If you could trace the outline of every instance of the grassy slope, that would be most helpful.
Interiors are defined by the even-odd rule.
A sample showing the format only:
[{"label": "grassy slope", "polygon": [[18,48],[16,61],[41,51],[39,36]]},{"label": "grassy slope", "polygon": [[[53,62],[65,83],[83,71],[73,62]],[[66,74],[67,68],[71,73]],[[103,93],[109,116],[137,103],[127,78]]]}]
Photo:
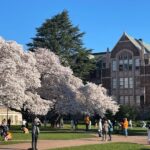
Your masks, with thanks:
[{"label": "grassy slope", "polygon": [[142,145],[137,144],[125,143],[111,143],[107,144],[92,145],[80,146],[66,148],[62,148],[52,149],[50,150],[150,150],[150,147],[146,147]]}]

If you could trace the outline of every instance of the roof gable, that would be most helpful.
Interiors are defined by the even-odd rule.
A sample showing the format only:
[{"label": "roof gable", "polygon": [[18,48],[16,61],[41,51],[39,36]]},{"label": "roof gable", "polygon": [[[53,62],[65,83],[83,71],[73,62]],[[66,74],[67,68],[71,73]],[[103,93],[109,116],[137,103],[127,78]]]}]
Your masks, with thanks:
[{"label": "roof gable", "polygon": [[111,56],[112,58],[116,57],[116,55],[120,50],[125,49],[131,50],[134,54],[135,56],[139,56],[140,55],[140,51],[142,48],[140,44],[133,38],[126,33],[124,32],[120,39],[118,41],[115,46],[112,50],[111,52]]}]

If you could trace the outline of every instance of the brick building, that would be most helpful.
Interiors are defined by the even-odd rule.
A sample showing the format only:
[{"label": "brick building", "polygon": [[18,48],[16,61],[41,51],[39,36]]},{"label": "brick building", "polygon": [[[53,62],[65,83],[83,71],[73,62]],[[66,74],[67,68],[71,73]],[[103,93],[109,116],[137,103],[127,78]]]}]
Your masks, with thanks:
[{"label": "brick building", "polygon": [[135,39],[127,34],[128,33],[123,33],[123,34],[111,52],[110,52],[108,48],[106,52],[99,53],[95,53],[93,54],[95,57],[97,61],[97,68],[93,74],[91,76],[91,81],[102,84],[108,91],[108,94],[113,95],[117,101],[121,104],[134,105],[145,105],[150,104],[150,45],[146,44],[142,39]]}]

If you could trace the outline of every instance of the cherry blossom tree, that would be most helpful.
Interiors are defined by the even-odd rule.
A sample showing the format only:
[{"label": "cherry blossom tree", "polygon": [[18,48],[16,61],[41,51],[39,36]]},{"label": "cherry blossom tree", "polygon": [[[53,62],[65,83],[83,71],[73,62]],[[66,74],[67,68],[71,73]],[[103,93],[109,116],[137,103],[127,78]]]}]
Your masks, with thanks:
[{"label": "cherry blossom tree", "polygon": [[37,61],[37,67],[41,75],[41,84],[42,86],[38,89],[38,93],[40,94],[42,98],[46,99],[50,99],[50,98],[54,100],[54,109],[55,113],[62,114],[74,114],[80,111],[79,102],[76,98],[77,91],[80,86],[83,85],[82,80],[74,76],[72,70],[68,67],[66,67],[62,66],[59,60],[58,56],[56,56],[53,52],[49,52],[51,51],[45,49],[39,48],[39,49],[35,51],[35,57]]},{"label": "cherry blossom tree", "polygon": [[80,79],[74,76],[72,70],[68,67],[62,66],[59,60],[58,56],[46,49],[38,48],[34,53],[30,52],[24,52],[22,47],[15,42],[11,41],[6,41],[1,38],[0,41],[0,99],[2,103],[10,108],[21,112],[26,111],[29,113],[34,114],[45,115],[48,111],[53,110],[53,113],[56,113],[60,115],[65,114],[76,114],[76,113],[88,110],[90,113],[94,112],[98,113],[103,116],[107,109],[111,109],[114,113],[118,110],[118,106],[115,101],[113,101],[111,97],[107,96],[106,90],[101,85],[97,85],[90,83],[84,85]]},{"label": "cherry blossom tree", "polygon": [[22,47],[15,42],[13,41],[5,41],[4,39],[0,38],[0,99],[2,103],[3,104],[10,108],[21,112],[26,110],[27,111],[32,114],[46,114],[52,105],[53,104],[49,101],[44,100],[40,98],[40,96],[36,94],[35,89],[36,89],[41,86],[40,85],[40,74],[37,69],[35,65],[36,65],[36,61],[32,53],[26,53],[24,52]]},{"label": "cherry blossom tree", "polygon": [[105,88],[104,88],[100,85],[96,85],[92,83],[87,83],[89,84],[84,85],[80,79],[74,76],[72,70],[68,67],[66,67],[62,66],[59,60],[58,56],[56,56],[53,52],[47,51],[49,50],[38,48],[40,49],[36,50],[35,55],[37,62],[37,67],[41,75],[41,82],[42,86],[38,89],[38,93],[40,94],[42,98],[46,99],[50,99],[50,98],[54,99],[54,109],[56,113],[61,114],[75,114],[78,112],[87,111],[87,110],[92,113],[95,112],[99,113],[102,117],[104,115],[107,109],[111,110],[113,113],[117,112],[118,108],[117,102],[113,101],[112,97],[107,96],[107,93]]},{"label": "cherry blossom tree", "polygon": [[108,96],[107,93],[106,89],[100,85],[97,85],[93,83],[87,83],[87,84],[81,87],[80,87],[79,91],[81,92],[80,98],[83,100],[81,100],[84,106],[83,105],[83,110],[88,113],[92,113],[96,112],[97,113],[101,116],[105,116],[104,115],[106,111],[107,110],[111,110],[113,113],[114,115],[118,110],[119,106],[117,104],[112,98],[113,97]]}]

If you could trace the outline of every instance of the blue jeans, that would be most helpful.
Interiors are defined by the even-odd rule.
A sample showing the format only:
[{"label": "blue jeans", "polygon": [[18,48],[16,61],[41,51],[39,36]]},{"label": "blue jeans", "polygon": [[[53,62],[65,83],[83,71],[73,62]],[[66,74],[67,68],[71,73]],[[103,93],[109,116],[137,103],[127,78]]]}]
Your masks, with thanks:
[{"label": "blue jeans", "polygon": [[128,136],[128,131],[126,127],[124,130],[124,135],[127,136]]}]

